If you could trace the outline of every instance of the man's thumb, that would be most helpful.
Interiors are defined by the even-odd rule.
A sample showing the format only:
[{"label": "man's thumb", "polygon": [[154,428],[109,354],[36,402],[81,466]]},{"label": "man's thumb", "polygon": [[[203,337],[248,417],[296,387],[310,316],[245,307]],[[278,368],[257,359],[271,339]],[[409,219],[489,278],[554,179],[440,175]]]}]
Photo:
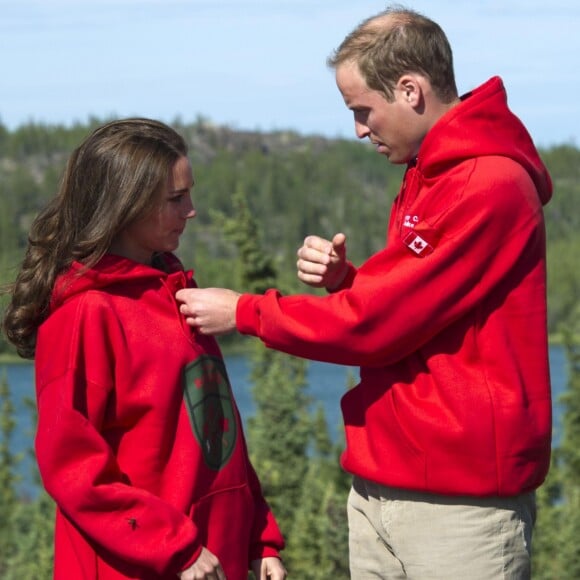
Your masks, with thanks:
[{"label": "man's thumb", "polygon": [[338,233],[334,235],[332,240],[333,250],[338,256],[344,255],[345,251],[346,237],[344,233]]}]

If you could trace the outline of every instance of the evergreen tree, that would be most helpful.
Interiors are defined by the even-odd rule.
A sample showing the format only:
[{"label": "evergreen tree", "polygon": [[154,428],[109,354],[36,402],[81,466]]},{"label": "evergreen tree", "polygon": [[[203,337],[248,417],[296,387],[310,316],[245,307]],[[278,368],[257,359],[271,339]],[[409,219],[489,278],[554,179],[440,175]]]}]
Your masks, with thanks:
[{"label": "evergreen tree", "polygon": [[349,488],[340,485],[340,480],[328,486],[321,505],[321,521],[322,525],[319,535],[321,542],[319,559],[321,568],[324,574],[321,579],[334,578],[338,579],[342,578],[346,579],[350,578],[349,571],[349,565],[348,526],[346,508]]},{"label": "evergreen tree", "polygon": [[[306,393],[306,362],[300,359],[267,349],[256,340],[253,345],[251,379],[253,383],[253,395],[256,406],[256,415],[248,420],[248,444],[254,465],[260,478],[265,496],[270,503],[283,532],[287,534],[291,528],[295,508],[301,493],[302,483],[308,467],[307,451],[311,433],[311,423],[308,410],[310,400]],[[238,254],[237,269],[240,287],[249,292],[261,293],[276,285],[276,272],[269,254],[262,249],[259,228],[251,213],[244,190],[238,189],[232,199],[235,209],[235,218],[219,217],[228,240],[234,243]]]},{"label": "evergreen tree", "polygon": [[289,538],[285,558],[290,575],[305,580],[348,579],[348,527],[346,513],[346,504],[349,486],[335,457],[340,446],[332,444],[323,410],[320,405],[313,421],[314,429],[314,449],[304,481],[301,496],[296,506],[294,521]]},{"label": "evergreen tree", "polygon": [[[580,578],[580,545],[578,541],[580,537],[580,362],[580,346],[573,341],[574,333],[567,331],[565,337],[569,373],[568,390],[560,397],[564,407],[562,437],[557,458],[560,462],[559,469],[561,497],[561,507],[562,516],[558,524],[561,536],[558,546],[558,555],[562,563],[562,571],[571,579]],[[576,333],[580,328],[580,308],[577,312],[575,329]]]},{"label": "evergreen tree", "polygon": [[557,554],[560,538],[560,520],[562,516],[562,507],[560,503],[561,490],[558,463],[555,458],[559,451],[554,449],[549,473],[545,482],[537,491],[537,519],[534,530],[532,548],[532,559],[533,579],[538,580],[552,580],[561,577],[561,561]]},{"label": "evergreen tree", "polygon": [[241,287],[244,291],[254,293],[262,293],[276,285],[277,273],[269,253],[264,251],[262,244],[261,235],[257,222],[251,212],[246,195],[243,189],[239,188],[232,197],[234,212],[234,218],[228,218],[223,214],[213,212],[214,219],[223,226],[225,236],[234,246],[238,258],[235,265],[238,280]]},{"label": "evergreen tree", "polygon": [[[42,489],[36,498],[32,499],[20,495],[17,491],[17,486],[20,480],[15,471],[21,458],[10,452],[11,437],[15,426],[14,409],[6,376],[0,382],[0,474],[0,557],[0,577],[4,580],[19,580],[23,578],[52,578],[53,558],[53,544],[54,502]],[[33,416],[33,424],[36,424],[36,406],[30,401],[25,401]],[[35,461],[32,478],[36,485],[41,485]],[[34,456],[32,447],[28,452]]]},{"label": "evergreen tree", "polygon": [[304,361],[275,352],[266,350],[262,345],[256,345],[256,351],[252,357],[253,369],[251,376],[253,383],[253,394],[256,405],[256,414],[248,420],[248,444],[253,462],[260,477],[265,495],[271,505],[283,533],[287,537],[291,530],[295,512],[301,496],[303,483],[308,467],[308,447],[311,436],[311,423],[308,412],[309,399],[305,392],[306,385],[304,369]]},{"label": "evergreen tree", "polygon": [[580,308],[564,333],[569,373],[568,388],[560,398],[564,407],[561,438],[558,446],[553,452],[552,465],[547,480],[538,492],[538,521],[536,527],[533,556],[534,578],[541,580],[574,580],[580,577],[580,545],[578,541],[580,533],[580,346],[575,338],[580,330]]},{"label": "evergreen tree", "polygon": [[[185,263],[196,267],[196,277],[202,285],[233,287],[246,291],[262,292],[273,286],[294,292],[296,282],[292,266],[276,271],[278,260],[295,259],[295,249],[305,234],[316,233],[328,236],[342,229],[349,237],[349,256],[357,263],[383,245],[388,205],[398,190],[403,168],[390,166],[370,148],[353,141],[303,137],[290,132],[266,134],[238,132],[212,125],[203,118],[191,126],[175,121],[190,144],[196,179],[195,195],[202,200],[197,221],[185,233],[181,246]],[[338,479],[335,490],[340,496],[351,478],[338,469],[339,448],[334,448],[328,462],[335,470],[332,476],[320,462],[324,436],[321,425],[313,427],[308,412],[310,401],[304,385],[305,362],[264,349],[258,341],[253,341],[253,373],[258,410],[249,427],[249,446],[290,546],[297,544],[293,533],[302,525],[309,530],[327,523],[327,541],[317,552],[311,569],[326,561],[323,549],[343,544],[331,534],[345,532],[340,523],[345,503],[329,501],[334,491],[327,486]],[[107,120],[94,118],[70,128],[29,123],[12,132],[0,124],[0,284],[12,281],[22,256],[31,219],[47,198],[53,195],[67,155],[94,128]],[[576,537],[580,513],[574,481],[578,481],[577,455],[580,446],[574,409],[579,399],[577,352],[569,339],[570,386],[565,402],[568,415],[547,481],[538,492],[538,518],[534,540],[534,578],[547,579],[577,577]],[[540,152],[550,170],[557,194],[545,208],[549,256],[549,330],[554,333],[579,307],[580,271],[574,262],[579,244],[580,213],[574,210],[580,201],[580,149],[567,145]],[[15,530],[28,529],[23,523],[12,525],[7,518],[29,518],[32,513],[19,507],[14,466],[16,460],[3,446],[0,459],[0,578],[4,578],[5,554]],[[1,445],[10,438],[12,415],[6,385],[1,384]],[[300,507],[310,501],[306,489],[317,490],[320,520],[308,522]],[[211,223],[209,207],[223,212],[224,220]],[[232,335],[219,340],[242,345],[243,340]],[[0,335],[0,352],[14,352]],[[298,491],[300,476],[313,482]],[[310,530],[301,540],[311,541]],[[339,571],[326,576],[341,578]],[[277,437],[283,441],[279,448],[275,445]],[[252,191],[249,200],[242,191]],[[230,244],[222,236],[226,229]]]},{"label": "evergreen tree", "polygon": [[[343,472],[337,459],[343,445],[333,445],[322,406],[318,407],[313,418],[309,410],[311,401],[306,392],[306,361],[264,348],[261,343],[255,341],[252,359],[253,394],[257,409],[256,415],[248,420],[248,440],[249,448],[265,494],[287,539],[287,549],[283,555],[291,577],[319,580],[348,578],[348,527],[346,519],[346,502],[351,478]],[[239,189],[233,197],[237,219],[229,221],[223,218],[222,225],[229,239],[236,242],[240,258],[238,264],[241,287],[248,292],[260,293],[277,285],[277,275],[270,256],[261,249],[260,231],[252,215],[244,193]]]},{"label": "evergreen tree", "polygon": [[[221,211],[230,218],[233,214],[232,192],[241,187],[252,193],[249,203],[257,222],[261,224],[265,247],[276,248],[274,260],[289,260],[303,236],[314,233],[328,237],[340,230],[348,235],[349,257],[358,264],[383,246],[390,203],[397,193],[404,168],[388,164],[367,145],[350,140],[303,136],[290,132],[240,132],[214,125],[202,118],[189,125],[177,119],[174,123],[189,143],[196,181],[195,196],[200,199],[199,213],[194,226],[185,231],[180,252],[188,265],[194,264],[200,281],[211,280],[213,285],[232,287],[232,279],[228,267],[234,261],[221,242],[222,232],[210,225],[210,208]],[[12,280],[26,244],[26,236],[31,220],[48,198],[54,196],[67,156],[89,132],[108,119],[89,118],[87,122],[69,127],[29,123],[11,132],[0,124],[0,283]],[[580,287],[580,271],[573,261],[580,243],[580,212],[574,211],[580,201],[579,149],[568,144],[540,152],[552,176],[556,193],[545,209],[549,255],[549,328],[552,333],[571,315]],[[283,267],[279,272],[278,283],[291,284],[292,268]]]},{"label": "evergreen tree", "polygon": [[1,524],[0,529],[0,577],[4,577],[8,561],[15,551],[16,545],[16,539],[13,533],[12,528],[17,497],[16,486],[18,479],[15,470],[19,459],[10,451],[10,443],[15,426],[14,413],[14,407],[12,403],[9,385],[6,377],[4,374],[0,380],[0,520]]},{"label": "evergreen tree", "polygon": [[8,561],[6,571],[2,578],[6,580],[20,580],[24,578],[30,578],[47,579],[52,577],[53,571],[53,543],[54,503],[45,491],[41,491],[38,497],[32,502],[22,501],[17,504],[14,515],[11,531],[16,541],[15,549]]}]

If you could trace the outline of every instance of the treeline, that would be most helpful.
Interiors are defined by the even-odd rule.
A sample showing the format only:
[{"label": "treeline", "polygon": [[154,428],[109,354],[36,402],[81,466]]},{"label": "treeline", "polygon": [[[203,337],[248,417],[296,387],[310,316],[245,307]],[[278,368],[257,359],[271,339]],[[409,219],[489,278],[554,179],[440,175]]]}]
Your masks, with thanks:
[{"label": "treeline", "polygon": [[[281,287],[290,290],[297,289],[295,275],[295,252],[305,236],[312,233],[329,236],[341,230],[347,235],[349,256],[358,264],[384,245],[386,226],[391,204],[400,184],[403,168],[391,165],[370,146],[351,140],[304,136],[290,132],[265,133],[236,131],[213,125],[201,117],[190,125],[177,120],[172,124],[188,139],[196,184],[192,195],[199,215],[184,234],[179,252],[187,267],[194,267],[199,284],[233,287],[235,282],[231,264],[236,252],[235,244],[225,239],[216,212],[233,216],[232,197],[237,192],[245,193],[252,214],[263,232],[264,246],[279,269]],[[91,118],[86,123],[67,127],[30,123],[10,132],[0,124],[0,283],[11,281],[22,256],[30,223],[43,204],[55,194],[68,155],[92,129],[107,120]],[[549,329],[552,334],[569,318],[580,296],[580,270],[577,266],[580,242],[580,150],[569,144],[540,151],[554,179],[555,196],[546,207],[549,261]],[[9,347],[0,342],[0,353]]]},{"label": "treeline", "polygon": [[[212,126],[201,118],[192,125],[174,124],[190,142],[196,181],[193,197],[199,213],[182,243],[181,254],[185,263],[194,267],[201,285],[221,285],[258,292],[274,285],[290,291],[297,289],[294,272],[296,248],[307,233],[331,234],[341,229],[349,236],[349,255],[358,262],[383,245],[389,206],[397,190],[402,171],[361,143],[301,136],[293,133],[242,133]],[[332,442],[322,407],[313,407],[306,388],[305,361],[264,349],[258,341],[245,340],[251,350],[253,395],[256,411],[248,421],[248,446],[266,493],[289,544],[284,554],[290,577],[308,580],[348,579],[346,500],[350,481],[337,462],[343,442]],[[569,387],[564,397],[563,425],[548,481],[539,491],[539,513],[534,545],[534,579],[580,578],[580,551],[577,540],[580,525],[580,353],[572,338],[580,333],[579,283],[577,252],[579,248],[580,151],[567,144],[542,152],[555,181],[555,198],[546,208],[550,261],[550,328],[563,334],[569,361]],[[100,120],[93,119],[89,123],[69,128],[26,125],[11,133],[0,126],[0,281],[11,281],[26,242],[26,230],[39,208],[55,192],[67,155]],[[8,580],[25,577],[51,578],[53,503],[42,491],[34,498],[21,497],[17,473],[18,458],[10,452],[10,440],[15,427],[10,387],[0,376],[0,577]]]},{"label": "treeline", "polygon": [[[252,212],[263,230],[266,247],[280,260],[292,255],[305,235],[315,232],[328,235],[343,228],[351,240],[350,251],[355,259],[362,260],[383,244],[390,200],[395,196],[402,170],[386,163],[366,147],[348,140],[330,140],[284,132],[266,134],[234,131],[213,125],[201,119],[192,124],[173,123],[189,143],[196,184],[193,195],[199,216],[188,229],[182,244],[182,256],[212,282],[228,280],[228,269],[222,265],[232,257],[232,249],[225,245],[223,236],[212,217],[215,210],[232,216],[232,195],[239,189],[247,193]],[[11,132],[0,129],[0,213],[2,265],[9,267],[14,256],[18,257],[25,243],[28,226],[40,207],[55,193],[67,156],[94,127],[105,121],[92,119],[89,123],[68,128],[29,124]]]},{"label": "treeline", "polygon": [[[266,349],[257,341],[250,341],[252,352],[251,376],[256,413],[247,420],[247,438],[252,460],[260,477],[266,497],[271,504],[287,541],[284,558],[291,577],[306,580],[348,580],[348,532],[346,517],[346,501],[351,478],[339,468],[339,455],[343,447],[342,441],[332,442],[322,405],[316,406],[314,412],[306,387],[306,361]],[[538,492],[539,510],[534,542],[533,577],[539,580],[580,578],[580,547],[577,541],[580,526],[580,351],[571,338],[580,331],[580,308],[562,329],[569,362],[569,384],[562,401],[565,407],[558,447],[554,450],[553,463],[548,479]],[[35,498],[23,498],[18,492],[17,459],[10,451],[10,441],[14,428],[14,412],[9,385],[0,377],[0,546],[0,577],[10,580],[51,577],[53,503],[43,491]],[[274,259],[265,247],[263,235],[245,194],[239,192],[232,196],[232,218],[222,214],[215,216],[225,241],[238,249],[230,264],[234,283],[255,293],[281,283]]]}]

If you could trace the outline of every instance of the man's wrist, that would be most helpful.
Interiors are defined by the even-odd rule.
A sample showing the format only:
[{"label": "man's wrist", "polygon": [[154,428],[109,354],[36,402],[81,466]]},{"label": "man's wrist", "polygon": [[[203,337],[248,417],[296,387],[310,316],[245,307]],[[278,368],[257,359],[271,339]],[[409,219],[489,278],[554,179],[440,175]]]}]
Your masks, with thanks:
[{"label": "man's wrist", "polygon": [[347,261],[343,270],[340,275],[337,279],[335,283],[330,286],[325,287],[328,292],[334,292],[340,289],[345,281],[350,269],[350,265]]}]

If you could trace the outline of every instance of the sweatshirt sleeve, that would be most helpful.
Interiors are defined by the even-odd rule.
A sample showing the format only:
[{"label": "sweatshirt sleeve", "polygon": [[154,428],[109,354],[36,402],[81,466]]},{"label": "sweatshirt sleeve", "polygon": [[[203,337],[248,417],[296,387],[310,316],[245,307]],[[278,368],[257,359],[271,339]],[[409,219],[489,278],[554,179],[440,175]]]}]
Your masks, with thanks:
[{"label": "sweatshirt sleeve", "polygon": [[350,287],[324,297],[309,295],[282,296],[277,290],[270,290],[264,295],[241,295],[236,314],[237,328],[242,333],[259,337],[268,347],[306,358],[345,365],[382,366],[394,363],[417,349],[493,295],[499,300],[534,269],[543,268],[544,229],[540,203],[534,186],[526,172],[514,170],[514,163],[505,159],[506,167],[497,167],[502,161],[496,161],[487,178],[448,198],[449,202],[411,230],[430,242],[430,253],[412,251],[405,240],[409,232],[391,234],[386,248],[374,255],[357,270]]},{"label": "sweatshirt sleeve", "polygon": [[199,555],[202,547],[195,526],[189,518],[155,495],[132,485],[117,463],[112,445],[100,433],[107,407],[114,398],[113,385],[114,369],[112,344],[123,345],[122,329],[114,326],[103,308],[82,309],[82,299],[60,309],[65,317],[51,316],[40,329],[36,361],[38,422],[35,446],[40,473],[45,487],[63,513],[90,541],[100,554],[109,554],[111,558],[160,575],[177,572]]}]

